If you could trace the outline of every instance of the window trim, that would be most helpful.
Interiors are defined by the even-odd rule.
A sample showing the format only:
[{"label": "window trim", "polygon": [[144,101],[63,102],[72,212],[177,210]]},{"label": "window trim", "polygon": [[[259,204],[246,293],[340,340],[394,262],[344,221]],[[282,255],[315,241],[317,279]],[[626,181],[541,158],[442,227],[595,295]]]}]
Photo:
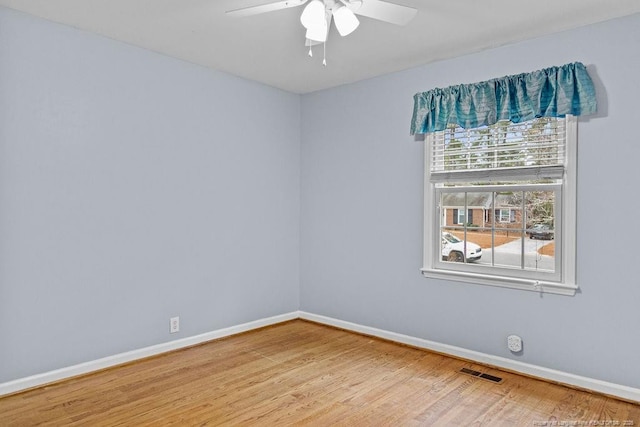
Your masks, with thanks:
[{"label": "window trim", "polygon": [[566,139],[562,193],[562,199],[561,224],[556,231],[561,233],[560,246],[555,248],[560,257],[561,269],[560,281],[548,281],[448,269],[435,268],[435,257],[440,254],[435,252],[434,232],[440,232],[438,224],[439,216],[434,207],[437,202],[435,184],[430,181],[430,163],[433,133],[426,134],[424,145],[424,228],[423,253],[423,267],[421,271],[424,276],[429,278],[475,284],[510,288],[538,292],[574,296],[578,288],[576,281],[576,241],[577,189],[577,117],[567,115],[566,122]]}]

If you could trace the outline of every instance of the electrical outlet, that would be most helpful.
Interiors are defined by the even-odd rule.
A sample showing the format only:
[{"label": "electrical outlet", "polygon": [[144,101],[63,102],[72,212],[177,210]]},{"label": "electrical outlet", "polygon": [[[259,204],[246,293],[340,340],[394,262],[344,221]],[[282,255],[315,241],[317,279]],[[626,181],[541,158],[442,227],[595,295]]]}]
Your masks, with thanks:
[{"label": "electrical outlet", "polygon": [[170,333],[175,333],[179,332],[180,328],[180,321],[179,317],[174,317],[170,318]]},{"label": "electrical outlet", "polygon": [[522,338],[516,335],[511,335],[507,337],[507,345],[509,350],[513,352],[518,352],[522,351]]}]

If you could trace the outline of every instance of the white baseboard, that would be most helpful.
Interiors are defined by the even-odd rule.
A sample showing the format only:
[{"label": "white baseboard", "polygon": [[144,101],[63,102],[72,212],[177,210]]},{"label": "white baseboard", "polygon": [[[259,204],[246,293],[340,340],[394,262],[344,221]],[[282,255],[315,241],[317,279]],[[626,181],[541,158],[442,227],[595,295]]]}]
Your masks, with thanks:
[{"label": "white baseboard", "polygon": [[351,331],[437,352],[516,372],[551,381],[565,384],[633,401],[640,401],[640,389],[594,379],[509,359],[423,339],[374,328],[315,314],[299,311],[299,318]]},{"label": "white baseboard", "polygon": [[625,386],[542,367],[470,350],[353,323],[302,311],[296,311],[218,330],[107,357],[64,368],[6,382],[0,384],[0,396],[10,394],[129,362],[236,334],[298,318],[340,328],[347,330],[462,358],[555,382],[562,383],[633,401],[640,401],[640,389]]},{"label": "white baseboard", "polygon": [[0,396],[14,393],[65,379],[111,367],[136,360],[195,345],[220,338],[299,318],[298,311],[279,315],[225,328],[202,334],[172,341],[123,353],[47,372],[3,383],[0,383]]}]

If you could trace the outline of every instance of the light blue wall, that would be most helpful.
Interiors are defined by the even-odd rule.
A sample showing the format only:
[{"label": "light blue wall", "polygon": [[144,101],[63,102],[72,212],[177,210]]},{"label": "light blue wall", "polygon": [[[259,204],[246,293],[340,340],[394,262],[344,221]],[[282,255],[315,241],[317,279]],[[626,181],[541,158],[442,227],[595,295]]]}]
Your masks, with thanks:
[{"label": "light blue wall", "polygon": [[[0,383],[134,349],[292,311],[299,308],[300,97],[6,9],[0,7]],[[181,333],[168,334],[170,316],[181,316]]]},{"label": "light blue wall", "polygon": [[[301,310],[508,358],[514,358],[506,348],[506,335],[516,332],[524,338],[524,353],[516,359],[523,362],[634,387],[640,387],[640,370],[635,369],[640,348],[637,330],[640,326],[640,281],[637,268],[640,228],[637,224],[640,142],[634,125],[638,123],[640,52],[640,15],[633,16],[471,55],[304,96],[302,102],[302,203]],[[576,61],[585,62],[596,81],[600,111],[599,115],[579,122],[579,163],[577,277],[582,291],[574,297],[560,296],[426,279],[419,274],[422,261],[423,146],[408,135],[414,93],[434,88],[474,82]]]},{"label": "light blue wall", "polygon": [[[636,225],[639,143],[630,125],[636,122],[640,85],[624,83],[636,79],[640,63],[640,19],[638,15],[303,96],[297,96],[5,9],[0,7],[0,382],[295,310],[303,310],[499,356],[512,357],[505,347],[505,335],[516,332],[524,337],[525,351],[517,360],[640,388],[640,372],[633,369],[640,349],[638,338],[640,289],[635,266],[640,230]],[[588,65],[597,85],[601,114],[579,123],[578,274],[581,293],[572,298],[425,279],[419,273],[422,256],[422,144],[408,135],[413,93],[439,86],[473,82],[578,60]],[[168,318],[181,315],[181,333],[168,335]]]}]

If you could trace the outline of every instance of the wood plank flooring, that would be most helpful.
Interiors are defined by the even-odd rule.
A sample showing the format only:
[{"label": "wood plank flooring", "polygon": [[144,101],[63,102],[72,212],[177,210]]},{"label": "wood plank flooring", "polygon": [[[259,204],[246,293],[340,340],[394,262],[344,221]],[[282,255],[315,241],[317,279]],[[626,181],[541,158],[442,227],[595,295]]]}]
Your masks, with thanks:
[{"label": "wood plank flooring", "polygon": [[[0,426],[50,425],[54,426],[237,425],[280,426],[286,425],[341,426],[474,426],[599,425],[640,426],[640,405],[532,379],[433,353],[300,320],[295,320],[266,328],[218,340],[0,399]],[[502,377],[503,381],[499,384],[460,373],[463,367]]]}]

